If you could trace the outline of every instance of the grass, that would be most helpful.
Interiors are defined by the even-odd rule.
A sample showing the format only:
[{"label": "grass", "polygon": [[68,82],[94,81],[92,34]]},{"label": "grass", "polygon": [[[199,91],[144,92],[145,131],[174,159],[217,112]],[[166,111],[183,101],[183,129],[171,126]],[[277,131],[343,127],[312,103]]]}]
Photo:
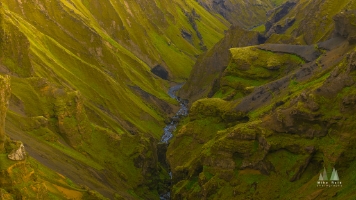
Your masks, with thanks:
[{"label": "grass", "polygon": [[274,6],[279,6],[287,1],[285,0],[271,0],[271,2],[272,2]]},{"label": "grass", "polygon": [[[296,19],[293,25],[287,29],[285,33],[280,35],[275,34],[267,41],[270,43],[276,43],[285,42],[297,44],[315,44],[321,41],[325,41],[332,34],[334,26],[333,17],[338,13],[344,10],[351,10],[356,8],[355,2],[348,0],[343,0],[336,3],[332,0],[328,0],[320,4],[319,8],[311,11],[309,10],[312,6],[309,1],[303,0],[293,9],[292,9],[290,13],[280,20],[277,24],[284,26],[285,20],[292,17]],[[295,31],[300,33],[295,36],[296,40],[290,37]],[[316,19],[311,24],[309,18]],[[279,0],[273,2],[277,4]]]},{"label": "grass", "polygon": [[[99,1],[94,4],[78,0],[69,1],[59,0],[42,2],[42,5],[20,4],[14,0],[3,3],[1,10],[6,16],[2,32],[6,35],[6,49],[1,48],[2,62],[13,74],[12,85],[13,95],[17,97],[24,110],[24,116],[9,110],[8,117],[19,127],[33,137],[37,138],[69,156],[98,170],[109,169],[116,176],[111,179],[128,184],[118,189],[135,198],[143,198],[142,194],[157,197],[157,192],[145,187],[138,189],[142,185],[150,183],[144,173],[146,169],[136,168],[134,160],[144,157],[145,161],[155,160],[151,149],[154,141],[161,137],[165,114],[155,109],[156,105],[146,103],[143,97],[139,96],[131,90],[129,86],[136,86],[164,101],[171,102],[166,92],[169,83],[153,76],[149,70],[156,64],[167,66],[174,81],[187,79],[198,54],[203,53],[194,29],[188,19],[186,13],[191,13],[193,8],[199,17],[194,19],[205,45],[210,48],[221,39],[229,23],[221,17],[209,13],[194,0],[166,2],[162,0],[126,3],[122,1]],[[182,163],[172,161],[175,167],[187,168],[192,174],[201,155],[214,155],[212,149],[224,144],[229,148],[250,148],[253,153],[258,150],[257,142],[243,143],[227,143],[217,136],[218,131],[224,130],[228,126],[220,118],[236,104],[218,99],[200,100],[201,105],[194,107],[190,120],[183,121],[174,140],[176,149],[169,149]],[[283,71],[287,66],[301,64],[297,57],[266,52],[251,47],[243,49],[231,49],[234,60],[229,66],[223,79],[224,88],[218,91],[215,97],[223,98],[233,94],[232,101],[240,98],[248,93],[247,88],[264,84],[283,75]],[[42,167],[30,160],[31,165],[42,178],[51,183],[59,184],[57,179],[63,180],[66,188],[75,189],[75,185],[71,180],[61,178],[52,171]],[[308,84],[291,81],[290,90],[295,93],[322,83],[328,74]],[[329,16],[327,23],[331,23],[331,16],[345,5],[346,1],[336,5],[326,0],[326,13],[322,16]],[[198,193],[201,189],[195,175],[192,180],[185,181],[186,189]],[[184,40],[180,34],[182,29],[192,32],[192,42]],[[1,155],[1,169],[6,169],[14,163],[7,160],[5,155]],[[266,107],[249,114],[255,119],[272,107]],[[74,143],[74,149],[58,143],[60,137]],[[254,66],[245,71],[238,65],[241,60]],[[259,182],[258,175],[253,175],[247,183]],[[326,35],[322,31],[313,38],[318,41]],[[337,144],[338,140],[324,141],[331,145]],[[283,1],[277,0],[272,3],[278,6]],[[211,180],[213,176],[206,171],[206,176]],[[49,193],[56,199],[60,194]],[[255,29],[263,32],[263,25]],[[324,99],[318,99],[324,103],[332,103]],[[281,67],[276,72],[272,68],[277,66]],[[233,93],[234,88],[240,88],[239,92]],[[299,18],[295,24],[302,24]],[[327,27],[325,32],[329,33],[331,29]],[[29,198],[35,198],[31,192]],[[28,187],[25,182],[21,187]],[[189,149],[192,153],[187,155]]]},{"label": "grass", "polygon": [[[44,166],[37,161],[30,157],[27,157],[25,161],[11,161],[9,160],[1,154],[0,157],[2,164],[7,163],[7,166],[1,165],[1,167],[6,167],[0,169],[0,171],[7,170],[6,175],[7,180],[1,180],[9,183],[2,188],[6,190],[16,198],[20,196],[23,198],[35,199],[35,198],[58,199],[64,199],[65,196],[69,198],[80,198],[89,191],[81,188],[75,184],[69,179],[64,177],[53,171]],[[58,188],[63,188],[60,190],[56,189]],[[20,192],[15,192],[13,191],[22,191]]]},{"label": "grass", "polygon": [[1,159],[0,166],[0,171],[8,169],[8,168],[18,162],[14,161],[12,161],[8,159],[7,154],[0,154],[0,161]]},{"label": "grass", "polygon": [[242,48],[232,48],[230,51],[232,58],[228,66],[225,70],[221,79],[220,88],[216,93],[214,97],[224,98],[228,98],[232,101],[247,95],[252,91],[254,87],[262,85],[282,77],[289,71],[305,63],[300,57],[291,54],[275,53],[268,51],[260,50],[255,47],[244,47]]},{"label": "grass", "polygon": [[256,27],[251,30],[256,31],[261,33],[264,33],[266,30],[266,28],[264,24],[261,25]]},{"label": "grass", "polygon": [[[339,189],[324,190],[317,194],[316,181],[323,166],[342,166],[349,177],[345,178],[349,183],[354,179],[352,167],[354,163],[352,158],[355,152],[351,149],[354,139],[352,135],[355,117],[351,114],[354,107],[353,102],[345,109],[348,97],[354,100],[355,92],[354,87],[344,86],[343,90],[336,85],[330,83],[332,71],[339,67],[339,73],[346,73],[349,65],[346,59],[324,71],[317,70],[308,80],[290,79],[288,87],[279,94],[273,94],[273,100],[267,105],[248,113],[249,122],[236,122],[233,126],[218,120],[226,110],[230,109],[236,112],[232,103],[238,103],[239,99],[233,99],[230,103],[222,99],[235,92],[250,86],[259,86],[285,76],[284,69],[294,64],[295,70],[305,63],[299,56],[260,51],[253,47],[231,49],[232,59],[220,80],[219,90],[212,98],[199,100],[192,105],[189,120],[177,130],[177,135],[169,147],[168,156],[173,172],[188,172],[187,176],[173,186],[173,193],[177,196],[191,197],[196,194],[203,195],[206,190],[212,192],[207,195],[211,199],[257,199],[261,198],[272,199],[314,198],[318,195],[342,199],[355,196],[350,187]],[[274,114],[278,114],[278,109],[286,111],[290,124],[273,122]],[[233,168],[231,163],[235,164],[232,179],[222,180],[219,176],[219,172],[228,174],[227,169]],[[307,131],[323,132],[327,128],[326,136],[306,136]],[[201,135],[208,135],[207,126],[211,129],[219,123],[222,127],[205,138]],[[316,102],[320,108],[313,110],[306,105],[312,101]],[[176,152],[183,149],[193,153],[184,157]],[[325,88],[331,90],[340,89],[336,94],[325,94]],[[199,172],[199,187],[205,190],[198,190],[195,181]],[[279,108],[275,109],[276,102],[283,102]],[[244,139],[255,134],[257,139]],[[312,146],[316,150],[312,154],[308,151]],[[293,133],[282,133],[284,129],[289,130]],[[354,79],[355,73],[346,74]],[[261,148],[267,146],[268,151],[264,152]],[[301,93],[307,93],[306,100]],[[269,175],[263,175],[264,171],[268,171]],[[236,136],[246,136],[237,139]],[[205,120],[209,123],[200,123]],[[241,168],[244,163],[247,167]],[[253,167],[248,166],[249,161]],[[279,69],[273,68],[279,65]],[[319,88],[324,90],[320,92]]]}]

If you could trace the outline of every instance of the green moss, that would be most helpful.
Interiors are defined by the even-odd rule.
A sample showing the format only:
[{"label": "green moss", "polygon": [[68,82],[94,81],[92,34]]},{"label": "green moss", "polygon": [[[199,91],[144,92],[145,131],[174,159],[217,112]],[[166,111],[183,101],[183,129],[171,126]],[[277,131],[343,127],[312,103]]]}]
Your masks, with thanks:
[{"label": "green moss", "polygon": [[16,163],[16,161],[9,160],[7,156],[7,154],[0,154],[0,171],[8,169],[8,168]]},{"label": "green moss", "polygon": [[251,30],[256,31],[261,33],[263,33],[267,30],[266,29],[264,24],[261,25],[256,27]]},{"label": "green moss", "polygon": [[351,10],[356,8],[355,2],[348,0],[342,0],[337,3],[332,0],[328,0],[324,2],[320,3],[317,9],[310,9],[312,6],[310,1],[303,0],[292,9],[289,14],[282,18],[277,24],[283,27],[285,24],[286,19],[294,18],[295,20],[292,26],[287,29],[284,34],[274,34],[269,38],[267,42],[272,43],[282,43],[305,44],[314,44],[323,41],[327,40],[333,33],[334,25],[333,16],[334,16],[344,10]]},{"label": "green moss", "polygon": [[193,189],[194,186],[198,184],[198,177],[193,177],[185,186],[186,189],[189,190]]},{"label": "green moss", "polygon": [[232,100],[245,96],[253,91],[254,87],[262,85],[277,79],[283,76],[290,70],[305,63],[299,56],[289,54],[275,53],[258,49],[255,47],[245,47],[243,48],[234,48],[230,49],[232,56],[232,58],[221,79],[220,88],[214,97],[224,98]]},{"label": "green moss", "polygon": [[272,2],[274,6],[279,6],[287,1],[285,0],[271,0],[271,2]]}]

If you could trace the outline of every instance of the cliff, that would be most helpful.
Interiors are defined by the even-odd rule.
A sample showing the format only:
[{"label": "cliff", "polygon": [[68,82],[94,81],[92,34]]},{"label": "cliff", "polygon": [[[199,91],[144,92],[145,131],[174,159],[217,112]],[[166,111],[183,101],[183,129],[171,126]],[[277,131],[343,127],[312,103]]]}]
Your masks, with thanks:
[{"label": "cliff", "polygon": [[5,120],[8,107],[11,93],[10,81],[10,77],[8,76],[4,76],[0,75],[0,153],[4,152],[4,146],[6,137],[5,130]]},{"label": "cliff", "polygon": [[[353,133],[355,105],[355,83],[356,55],[354,39],[354,11],[345,11],[335,15],[333,25],[328,24],[328,31],[319,34],[326,34],[321,38],[314,34],[321,29],[301,32],[298,39],[277,41],[284,44],[271,44],[277,33],[272,34],[266,44],[243,47],[230,48],[230,55],[227,67],[220,68],[216,80],[205,81],[205,85],[215,85],[213,92],[209,95],[205,94],[195,101],[194,95],[186,96],[192,99],[189,115],[179,126],[167,152],[167,158],[172,170],[173,184],[172,195],[173,199],[187,198],[192,199],[328,199],[355,199],[353,169],[355,165],[355,153],[353,149],[356,139]],[[339,176],[343,187],[318,187],[319,175],[325,167],[329,169],[335,168],[344,174]],[[332,1],[324,1],[307,8],[300,13],[312,13],[327,12],[323,9]],[[314,41],[322,41],[311,45],[293,45],[294,42],[303,37],[308,44]],[[207,79],[204,73],[195,73],[193,80],[203,79],[200,74]],[[300,30],[312,24],[302,23],[294,27]],[[345,1],[340,7],[353,5],[354,1]],[[296,4],[285,16],[289,15],[302,4]],[[199,91],[187,81],[186,91],[190,88]],[[211,66],[205,70],[214,70]],[[315,22],[321,18],[314,18]],[[285,34],[291,29],[287,28]],[[184,152],[190,151],[189,155]]]},{"label": "cliff", "polygon": [[244,46],[255,45],[259,43],[259,36],[258,32],[250,32],[238,27],[231,27],[227,32],[225,37],[220,41],[210,50],[204,54],[199,57],[193,69],[189,78],[183,87],[179,92],[179,95],[183,98],[188,99],[192,102],[200,98],[207,97],[211,97],[216,91],[216,87],[220,84],[219,81],[222,73],[229,64],[230,56],[228,49],[232,47],[240,47]]},{"label": "cliff", "polygon": [[[96,190],[109,198],[117,198],[134,199],[138,198],[153,199],[157,197],[162,185],[170,176],[158,163],[156,146],[163,133],[163,127],[177,109],[177,102],[169,97],[167,91],[170,86],[187,79],[198,56],[211,48],[222,38],[230,23],[224,16],[203,7],[194,0],[184,0],[127,1],[123,0],[93,1],[32,0],[26,1],[3,0],[0,9],[1,28],[0,53],[0,73],[11,76],[12,92],[6,119],[6,131],[11,138],[22,141],[30,157],[35,158],[46,166],[62,174],[74,182]],[[264,22],[267,18],[262,14],[273,5],[263,6],[256,5],[248,14]],[[249,2],[241,0],[240,6]],[[249,26],[258,25],[249,22]]]},{"label": "cliff", "polygon": [[262,1],[255,0],[247,1],[221,0],[198,0],[197,2],[205,8],[211,12],[219,14],[229,21],[233,26],[238,26],[245,29],[250,29],[261,24],[265,23],[267,18],[266,13],[283,2],[285,1],[270,1],[272,0]]}]

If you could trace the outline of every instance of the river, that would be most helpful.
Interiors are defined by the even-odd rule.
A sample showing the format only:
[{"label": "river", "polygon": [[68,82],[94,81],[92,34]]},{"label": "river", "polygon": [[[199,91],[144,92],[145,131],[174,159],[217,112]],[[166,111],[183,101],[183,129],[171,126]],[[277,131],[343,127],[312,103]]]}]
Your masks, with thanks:
[{"label": "river", "polygon": [[177,97],[175,93],[184,85],[182,84],[178,85],[176,85],[170,88],[168,92],[168,94],[171,98],[175,99],[179,102],[180,106],[180,108],[173,118],[172,116],[171,122],[164,128],[164,134],[161,139],[161,142],[167,143],[167,145],[169,141],[173,136],[173,132],[175,131],[176,127],[178,124],[180,119],[183,117],[187,116],[188,112],[188,105],[187,107],[188,102],[187,100],[183,100],[178,97]]},{"label": "river", "polygon": [[[166,144],[168,145],[169,144],[169,140],[173,137],[173,132],[175,131],[178,124],[181,118],[184,117],[188,115],[188,101],[186,100],[180,99],[180,98],[176,96],[176,92],[183,86],[183,84],[179,84],[174,86],[169,89],[168,94],[171,98],[175,99],[179,102],[180,106],[180,108],[171,120],[170,123],[167,124],[164,129],[164,133],[161,139],[161,142]],[[160,195],[160,200],[170,200],[170,192],[166,193]],[[172,174],[170,171],[169,173],[172,179]]]}]

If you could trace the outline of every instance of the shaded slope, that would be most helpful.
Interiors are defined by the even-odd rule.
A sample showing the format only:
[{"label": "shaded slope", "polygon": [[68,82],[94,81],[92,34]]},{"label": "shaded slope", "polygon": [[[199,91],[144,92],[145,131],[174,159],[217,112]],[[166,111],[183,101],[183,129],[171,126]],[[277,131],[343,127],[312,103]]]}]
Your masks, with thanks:
[{"label": "shaded slope", "polygon": [[279,5],[272,1],[262,1],[254,0],[250,1],[232,0],[198,0],[197,2],[205,8],[210,11],[214,13],[219,14],[229,21],[232,25],[241,27],[245,29],[249,29],[259,25],[265,23],[266,19],[266,12],[272,9],[273,7]]},{"label": "shaded slope", "polygon": [[241,28],[237,27],[231,27],[226,34],[225,38],[219,42],[210,50],[204,54],[199,57],[188,80],[178,94],[184,98],[188,99],[192,102],[200,98],[210,96],[216,92],[215,88],[219,83],[219,79],[223,71],[227,66],[229,62],[230,56],[227,52],[229,48],[234,47],[239,47],[244,46],[255,45],[259,43],[258,39],[259,37],[258,32],[250,32],[246,31]]}]

